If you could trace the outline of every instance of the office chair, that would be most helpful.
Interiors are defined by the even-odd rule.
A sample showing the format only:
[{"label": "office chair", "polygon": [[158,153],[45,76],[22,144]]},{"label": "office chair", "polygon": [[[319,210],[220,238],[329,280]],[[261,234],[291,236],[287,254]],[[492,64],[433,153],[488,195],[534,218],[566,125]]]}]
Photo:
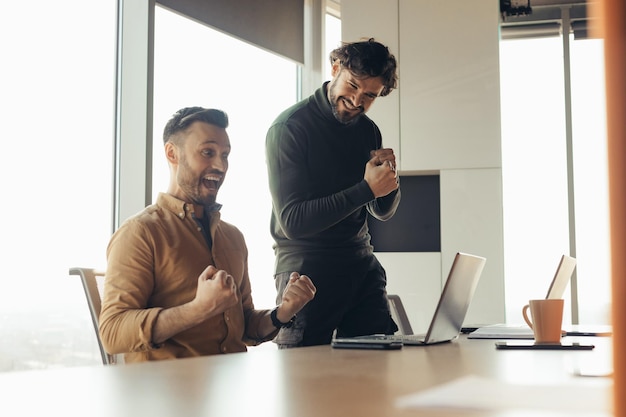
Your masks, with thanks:
[{"label": "office chair", "polygon": [[69,275],[79,275],[84,289],[92,321],[96,335],[103,364],[106,365],[115,364],[119,362],[117,355],[110,355],[105,351],[100,338],[98,327],[100,310],[101,310],[101,300],[99,283],[102,284],[104,277],[104,272],[95,270],[90,268],[86,268],[74,267],[69,270]]},{"label": "office chair", "polygon": [[403,304],[399,296],[400,295],[388,294],[387,296],[392,317],[397,324],[399,328],[400,333],[404,335],[412,335],[413,331],[406,312],[403,306]]}]

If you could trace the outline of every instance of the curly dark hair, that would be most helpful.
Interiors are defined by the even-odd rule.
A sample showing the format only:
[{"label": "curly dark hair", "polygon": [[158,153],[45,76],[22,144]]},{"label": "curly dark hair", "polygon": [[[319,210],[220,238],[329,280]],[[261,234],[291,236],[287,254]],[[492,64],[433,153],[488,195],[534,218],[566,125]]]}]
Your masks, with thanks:
[{"label": "curly dark hair", "polygon": [[358,77],[381,77],[383,80],[383,90],[380,96],[386,96],[397,87],[397,65],[395,57],[390,52],[386,46],[371,38],[365,41],[345,43],[331,52],[329,56],[331,64],[338,60],[341,65]]},{"label": "curly dark hair", "polygon": [[215,109],[209,109],[201,107],[187,107],[177,111],[170,119],[164,128],[163,137],[164,144],[170,141],[176,142],[178,134],[184,131],[195,121],[200,121],[217,126],[221,128],[226,129],[229,123],[227,114],[224,111]]}]

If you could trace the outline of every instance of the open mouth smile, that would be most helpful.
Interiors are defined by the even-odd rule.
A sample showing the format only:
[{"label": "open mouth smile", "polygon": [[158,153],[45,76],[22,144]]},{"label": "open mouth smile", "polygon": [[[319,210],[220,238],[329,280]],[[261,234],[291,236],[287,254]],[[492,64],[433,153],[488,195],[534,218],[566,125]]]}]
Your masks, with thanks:
[{"label": "open mouth smile", "polygon": [[216,175],[208,175],[204,177],[203,176],[202,182],[204,186],[212,190],[217,190],[219,187],[220,182],[222,178],[220,176]]},{"label": "open mouth smile", "polygon": [[352,112],[360,112],[363,110],[362,106],[353,106],[351,102],[348,100],[344,98],[342,98],[342,101],[347,111]]}]

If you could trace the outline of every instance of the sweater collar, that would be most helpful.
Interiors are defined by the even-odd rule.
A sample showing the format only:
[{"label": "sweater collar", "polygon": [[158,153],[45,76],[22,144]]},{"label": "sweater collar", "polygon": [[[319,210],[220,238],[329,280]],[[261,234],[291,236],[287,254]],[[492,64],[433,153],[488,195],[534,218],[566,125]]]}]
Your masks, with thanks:
[{"label": "sweater collar", "polygon": [[326,81],[314,94],[315,100],[318,106],[324,117],[329,119],[336,123],[342,125],[338,122],[333,114],[332,109],[330,103],[328,99],[327,90],[329,82],[330,81]]}]

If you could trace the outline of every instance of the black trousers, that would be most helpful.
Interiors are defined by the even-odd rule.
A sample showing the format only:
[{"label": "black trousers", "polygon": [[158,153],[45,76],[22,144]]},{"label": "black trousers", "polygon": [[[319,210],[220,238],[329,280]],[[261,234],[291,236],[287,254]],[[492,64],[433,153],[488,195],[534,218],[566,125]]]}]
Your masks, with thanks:
[{"label": "black trousers", "polygon": [[[387,299],[385,270],[372,253],[364,257],[360,257],[350,260],[328,257],[321,259],[309,259],[304,261],[302,270],[297,272],[309,276],[317,288],[316,295],[297,315],[293,327],[281,329],[274,341],[282,348],[329,344],[335,331],[338,337],[347,337],[371,334],[393,334],[399,329],[391,316]],[[275,275],[275,283],[277,290],[277,302],[279,304],[291,271]]]}]

